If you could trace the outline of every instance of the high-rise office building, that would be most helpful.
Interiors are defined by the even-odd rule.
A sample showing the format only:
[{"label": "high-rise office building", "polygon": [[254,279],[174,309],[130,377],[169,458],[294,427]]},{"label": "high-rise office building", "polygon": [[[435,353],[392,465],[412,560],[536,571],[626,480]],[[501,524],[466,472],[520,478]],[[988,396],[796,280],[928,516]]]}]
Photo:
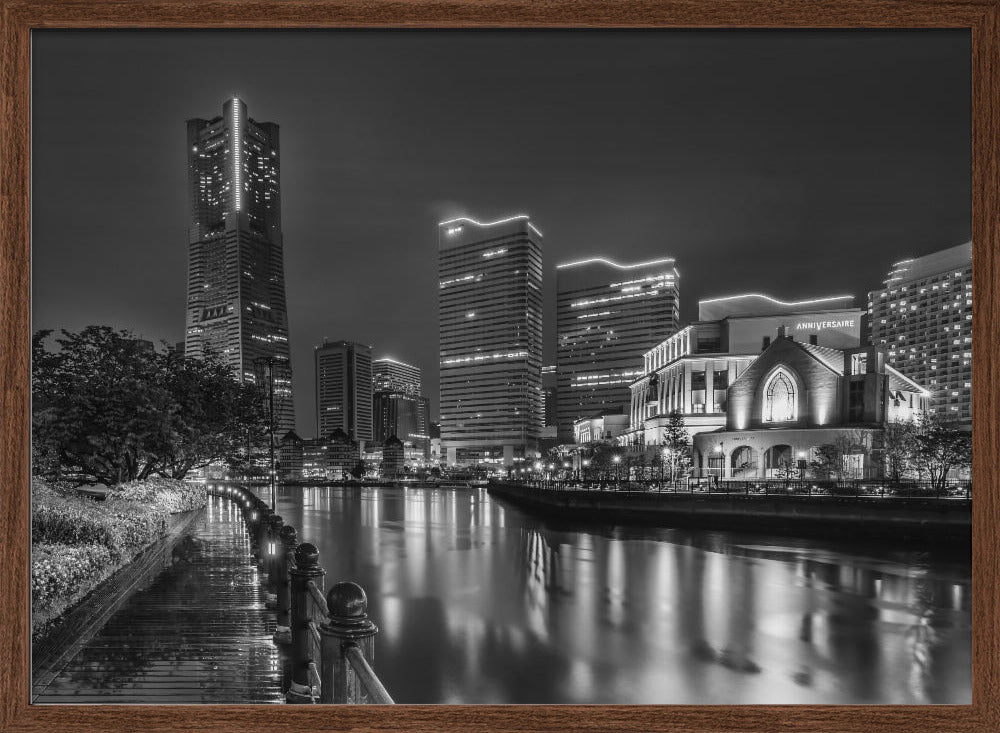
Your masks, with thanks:
[{"label": "high-rise office building", "polygon": [[543,424],[545,428],[554,428],[558,426],[557,409],[557,369],[555,365],[542,366],[543,408],[543,413],[544,417]]},{"label": "high-rise office building", "polygon": [[373,387],[374,391],[398,391],[416,395],[421,395],[421,371],[418,367],[387,357],[382,357],[372,361]]},{"label": "high-rise office building", "polygon": [[895,263],[884,282],[884,288],[870,292],[868,300],[867,329],[870,344],[886,348],[888,363],[932,394],[930,411],[947,420],[971,427],[972,276],[972,246],[970,242],[924,256]]},{"label": "high-rise office building", "polygon": [[679,274],[671,257],[630,264],[620,264],[609,259],[595,257],[557,265],[557,413],[559,439],[564,442],[572,442],[574,421],[611,409],[625,408],[630,402],[629,384],[643,374],[643,353],[677,330],[679,323]]},{"label": "high-rise office building", "polygon": [[353,440],[360,442],[373,440],[372,369],[371,346],[345,341],[335,341],[315,347],[317,437],[324,438],[339,428]]},{"label": "high-rise office building", "polygon": [[468,218],[453,219],[439,224],[439,302],[440,416],[442,450],[449,464],[501,460],[506,464],[535,456],[543,422],[541,379],[542,337],[542,235],[525,214],[490,222],[478,222]]},{"label": "high-rise office building", "polygon": [[275,428],[282,433],[294,428],[294,415],[284,276],[280,204],[280,154],[278,124],[257,122],[248,117],[245,103],[234,97],[225,102],[221,117],[187,120],[188,183],[191,211],[188,233],[189,272],[188,277],[185,355],[199,359],[211,353],[227,361],[242,381],[273,385]]},{"label": "high-rise office building", "polygon": [[384,443],[395,435],[402,443],[408,456],[415,456],[424,459],[429,458],[430,441],[429,432],[430,412],[429,399],[422,396],[421,371],[418,367],[385,356],[372,362],[374,441]]}]

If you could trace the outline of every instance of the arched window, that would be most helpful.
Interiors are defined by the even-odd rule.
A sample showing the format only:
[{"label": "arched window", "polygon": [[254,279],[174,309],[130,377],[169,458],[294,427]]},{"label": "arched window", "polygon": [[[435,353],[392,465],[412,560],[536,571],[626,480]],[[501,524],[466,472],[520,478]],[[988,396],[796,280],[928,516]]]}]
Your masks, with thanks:
[{"label": "arched window", "polygon": [[778,370],[769,380],[766,387],[763,408],[763,422],[785,422],[795,420],[797,410],[796,389],[793,381],[786,372]]}]

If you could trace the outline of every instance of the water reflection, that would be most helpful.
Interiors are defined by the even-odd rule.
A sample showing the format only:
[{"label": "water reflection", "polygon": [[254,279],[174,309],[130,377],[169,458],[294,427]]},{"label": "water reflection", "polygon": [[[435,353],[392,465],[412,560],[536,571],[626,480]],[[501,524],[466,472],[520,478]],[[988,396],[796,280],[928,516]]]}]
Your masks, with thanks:
[{"label": "water reflection", "polygon": [[540,521],[492,500],[484,490],[305,488],[282,488],[278,512],[319,548],[329,582],[351,578],[367,588],[372,616],[382,628],[376,642],[376,667],[398,703],[971,703],[969,560],[827,542],[798,541],[732,533],[637,528],[590,531]]}]

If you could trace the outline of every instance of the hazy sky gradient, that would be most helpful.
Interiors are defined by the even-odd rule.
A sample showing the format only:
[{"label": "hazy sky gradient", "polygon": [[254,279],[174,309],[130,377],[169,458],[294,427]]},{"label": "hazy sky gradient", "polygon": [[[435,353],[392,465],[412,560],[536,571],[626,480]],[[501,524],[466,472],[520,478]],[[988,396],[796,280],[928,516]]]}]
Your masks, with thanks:
[{"label": "hazy sky gradient", "polygon": [[545,235],[547,363],[554,359],[554,265],[577,257],[604,254],[625,261],[661,256],[677,257],[684,322],[697,316],[697,299],[754,290],[792,299],[853,292],[859,307],[893,261],[966,242],[970,236],[969,35],[960,31],[900,32],[595,31],[549,32],[210,32],[45,31],[33,33],[33,327],[78,329],[93,322],[123,327],[156,341],[183,339],[189,214],[186,184],[185,119],[220,115],[225,98],[239,94],[253,119],[279,123],[286,275],[298,426],[304,437],[315,433],[312,349],[326,337],[371,342],[376,356],[390,355],[423,368],[425,393],[437,404],[437,221],[463,213],[483,220],[527,212]]}]

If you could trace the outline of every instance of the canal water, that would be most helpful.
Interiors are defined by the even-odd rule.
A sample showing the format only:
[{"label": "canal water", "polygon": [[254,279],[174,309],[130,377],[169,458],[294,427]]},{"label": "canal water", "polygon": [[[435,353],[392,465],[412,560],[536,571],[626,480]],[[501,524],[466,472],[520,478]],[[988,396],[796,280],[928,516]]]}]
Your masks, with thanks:
[{"label": "canal water", "polygon": [[398,703],[679,703],[702,704],[810,703],[971,703],[970,558],[894,547],[890,536],[881,546],[792,539],[742,533],[554,523],[538,519],[489,496],[484,489],[284,487],[279,490],[278,513],[299,530],[299,539],[317,544],[328,584],[351,579],[366,588],[370,616],[379,624],[373,665]]}]

